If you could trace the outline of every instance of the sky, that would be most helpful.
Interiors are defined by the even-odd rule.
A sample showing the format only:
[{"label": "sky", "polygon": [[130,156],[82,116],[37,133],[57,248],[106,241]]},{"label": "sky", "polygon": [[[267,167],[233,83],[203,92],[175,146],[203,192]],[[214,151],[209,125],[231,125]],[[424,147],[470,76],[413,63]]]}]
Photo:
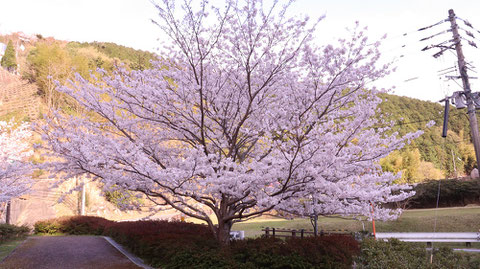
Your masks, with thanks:
[{"label": "sky", "polygon": [[[418,40],[449,29],[450,23],[446,22],[423,31],[416,31],[420,28],[434,24],[448,18],[448,9],[454,9],[457,16],[470,22],[474,28],[480,30],[480,1],[476,0],[342,0],[297,0],[290,11],[291,15],[303,14],[315,17],[326,15],[325,19],[320,23],[316,35],[316,42],[323,44],[333,43],[338,38],[347,37],[346,27],[353,27],[357,20],[361,26],[368,26],[368,35],[373,42],[388,34],[381,47],[383,62],[394,62],[396,72],[377,82],[373,82],[371,86],[390,89],[392,93],[435,102],[456,91],[461,91],[461,80],[446,79],[444,75],[440,76],[438,71],[456,65],[456,56],[447,50],[441,57],[435,58],[431,56],[439,50],[435,48],[422,53],[421,49],[428,45],[436,44],[451,39],[451,32],[444,33],[426,41]],[[152,23],[151,19],[157,19],[157,13],[150,0],[0,0],[0,34],[19,31],[29,34],[40,34],[58,39],[72,41],[92,41],[111,42],[143,50],[155,51],[164,38],[159,28]],[[462,41],[466,60],[474,66],[480,66],[480,32],[473,31],[461,21],[458,21],[459,26],[474,33],[475,39],[467,37],[476,42],[479,49],[474,48]],[[472,91],[480,91],[480,82],[471,79]],[[469,70],[469,75],[474,78],[477,74]],[[220,4],[223,0],[211,0]],[[465,32],[461,29],[461,34],[466,37]],[[446,75],[456,75],[454,72]]]}]

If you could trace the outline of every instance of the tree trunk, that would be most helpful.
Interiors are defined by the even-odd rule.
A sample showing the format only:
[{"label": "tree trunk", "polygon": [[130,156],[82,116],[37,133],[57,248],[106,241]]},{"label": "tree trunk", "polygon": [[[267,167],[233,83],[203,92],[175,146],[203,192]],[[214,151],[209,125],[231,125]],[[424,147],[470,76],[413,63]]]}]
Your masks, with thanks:
[{"label": "tree trunk", "polygon": [[226,246],[230,244],[230,234],[231,228],[233,224],[231,220],[229,221],[220,221],[219,219],[219,223],[218,226],[216,230],[216,235],[215,235],[217,240],[221,246]]}]

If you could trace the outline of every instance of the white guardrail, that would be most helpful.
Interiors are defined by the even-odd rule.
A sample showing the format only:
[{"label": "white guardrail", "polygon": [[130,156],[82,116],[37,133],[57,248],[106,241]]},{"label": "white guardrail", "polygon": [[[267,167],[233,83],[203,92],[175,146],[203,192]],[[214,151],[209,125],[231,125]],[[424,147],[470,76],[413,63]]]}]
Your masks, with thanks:
[{"label": "white guardrail", "polygon": [[467,244],[467,246],[474,242],[480,242],[480,232],[441,232],[439,233],[376,233],[377,240],[387,240],[391,238],[395,238],[401,241],[410,242],[426,242],[428,246],[433,242],[463,242]]}]

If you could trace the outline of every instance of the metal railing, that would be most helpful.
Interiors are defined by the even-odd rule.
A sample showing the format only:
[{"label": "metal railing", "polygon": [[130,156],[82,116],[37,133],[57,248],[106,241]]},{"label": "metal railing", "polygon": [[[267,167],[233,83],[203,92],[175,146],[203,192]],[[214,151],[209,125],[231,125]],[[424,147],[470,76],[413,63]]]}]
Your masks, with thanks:
[{"label": "metal railing", "polygon": [[[298,237],[303,238],[307,236],[314,236],[314,232],[312,230],[298,229],[291,229],[273,228],[267,227],[261,230],[265,233],[265,237]],[[345,230],[320,230],[318,233],[319,236],[327,235],[340,234],[353,234],[349,231]]]},{"label": "metal railing", "polygon": [[426,242],[428,247],[431,247],[432,242],[457,242],[466,243],[467,247],[471,246],[471,243],[480,242],[480,232],[450,232],[428,233],[416,233],[412,232],[412,233],[399,232],[397,233],[376,233],[376,240],[387,240],[391,238],[395,238],[401,241],[408,242]]}]

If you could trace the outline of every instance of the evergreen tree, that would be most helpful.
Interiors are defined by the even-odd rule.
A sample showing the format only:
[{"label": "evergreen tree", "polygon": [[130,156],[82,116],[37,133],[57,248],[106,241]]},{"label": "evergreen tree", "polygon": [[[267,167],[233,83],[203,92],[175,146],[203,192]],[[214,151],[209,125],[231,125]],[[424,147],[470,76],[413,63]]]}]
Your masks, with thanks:
[{"label": "evergreen tree", "polygon": [[13,44],[14,43],[10,40],[7,45],[4,56],[2,57],[1,62],[1,66],[5,68],[9,71],[11,72],[15,71],[17,67],[17,63],[15,54],[15,50]]}]

